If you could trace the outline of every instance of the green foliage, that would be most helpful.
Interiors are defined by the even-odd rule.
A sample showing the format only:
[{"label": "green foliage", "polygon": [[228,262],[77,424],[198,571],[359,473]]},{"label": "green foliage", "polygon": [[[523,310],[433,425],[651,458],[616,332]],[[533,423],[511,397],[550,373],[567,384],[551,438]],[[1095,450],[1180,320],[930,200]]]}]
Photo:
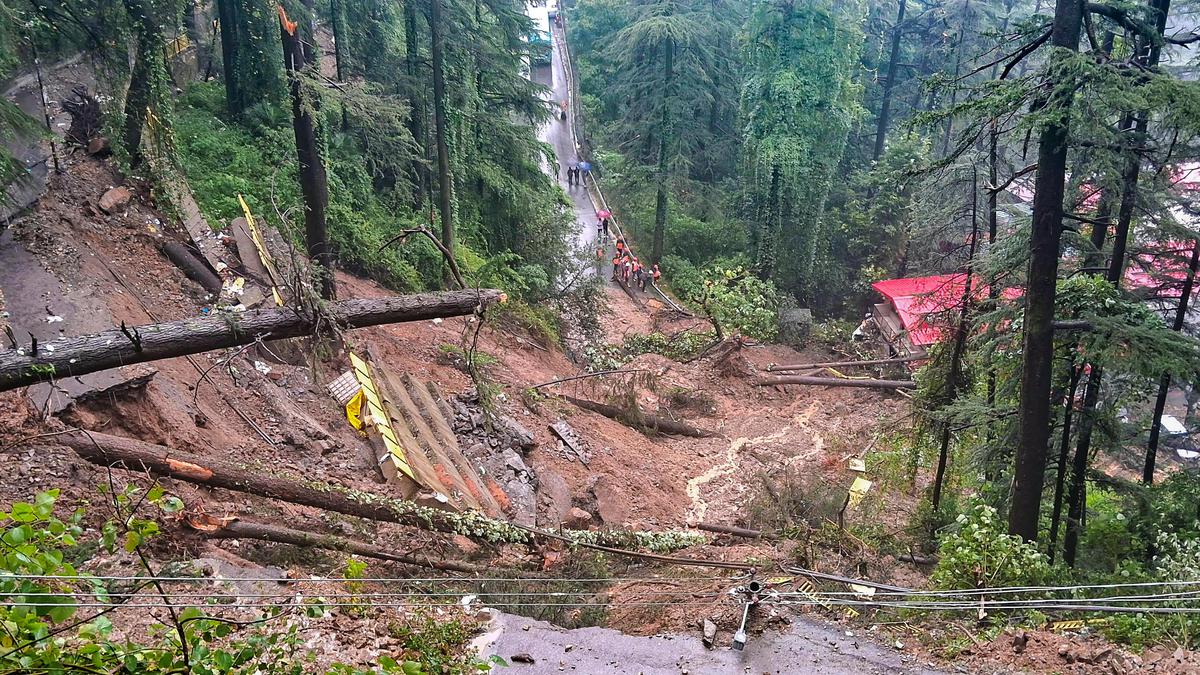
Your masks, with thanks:
[{"label": "green foliage", "polygon": [[482,661],[469,652],[464,654],[464,647],[473,636],[473,627],[461,620],[429,616],[423,616],[412,622],[390,625],[391,636],[401,641],[404,650],[398,655],[404,661],[396,662],[390,656],[380,660],[385,672],[402,673],[406,675],[434,675],[450,673],[490,672],[492,664],[502,664],[503,660]]},{"label": "green foliage", "polygon": [[656,354],[677,361],[684,362],[694,358],[707,346],[712,343],[713,333],[687,331],[670,338],[661,332],[646,334],[629,334],[620,345],[587,346],[584,350],[584,356],[588,363],[588,369],[593,372],[620,368],[641,354]]},{"label": "green foliage", "polygon": [[489,318],[502,324],[512,323],[526,331],[536,340],[544,346],[553,347],[560,345],[562,341],[561,331],[562,331],[561,319],[553,308],[543,305],[536,305],[520,300],[510,300],[498,307],[498,311],[489,312]]},{"label": "green foliage", "polygon": [[1006,534],[1006,527],[993,507],[977,503],[956,518],[957,528],[944,534],[939,544],[939,561],[930,579],[934,587],[944,589],[968,589],[1013,586],[1043,585],[1051,577],[1048,559],[1031,544],[1024,542],[1018,537]]},{"label": "green foliage", "polygon": [[[78,605],[76,596],[100,603],[117,602],[123,594],[154,591],[145,586],[110,588],[112,583],[81,572],[73,561],[85,550],[82,510],[74,512],[66,522],[54,516],[57,490],[39,494],[32,503],[18,502],[0,514],[0,591],[6,599],[0,614],[5,629],[0,636],[0,668],[7,672],[137,672],[151,675],[173,673],[260,675],[299,675],[313,671],[300,633],[303,615],[271,608],[257,620],[246,623],[223,620],[192,606],[177,610],[169,624],[152,623],[147,632],[121,641],[113,636],[114,625],[105,611]],[[409,675],[484,672],[497,661],[480,661],[467,647],[474,627],[464,621],[417,614],[415,627],[396,631],[405,642],[400,661],[386,655],[379,657],[378,669],[361,669],[337,663],[325,672],[335,675],[365,675],[378,672]],[[144,561],[141,550],[158,529],[155,521],[139,516],[138,507],[146,504],[165,514],[177,511],[184,505],[157,485],[145,490],[129,486],[109,496],[119,516],[102,527],[101,544],[113,555]],[[344,572],[347,579],[360,579],[367,565],[351,557]],[[286,625],[275,620],[288,617]]]},{"label": "green foliage", "polygon": [[827,196],[851,126],[860,113],[861,92],[854,77],[863,39],[859,26],[864,10],[860,3],[797,3],[771,0],[757,4],[745,28],[746,72],[742,93],[742,113],[745,118],[745,168],[742,175],[752,206],[755,269],[779,282],[781,286],[806,298],[814,296],[817,290],[811,278],[817,258]]},{"label": "green foliage", "polygon": [[740,267],[728,268],[717,266],[705,271],[701,294],[698,298],[693,295],[691,300],[701,306],[713,322],[719,326],[721,332],[735,332],[764,341],[772,341],[778,333],[778,312],[780,300],[773,284],[762,280]]}]

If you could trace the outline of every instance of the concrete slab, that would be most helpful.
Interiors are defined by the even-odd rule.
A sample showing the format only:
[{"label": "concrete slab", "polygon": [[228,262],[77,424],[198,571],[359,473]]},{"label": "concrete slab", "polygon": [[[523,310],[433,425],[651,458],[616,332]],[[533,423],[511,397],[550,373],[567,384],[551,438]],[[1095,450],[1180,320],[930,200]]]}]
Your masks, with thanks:
[{"label": "concrete slab", "polygon": [[[497,612],[489,630],[472,643],[482,657],[497,655],[509,662],[508,675],[558,675],[562,673],[601,674],[639,673],[643,675],[716,674],[788,674],[863,675],[888,673],[921,674],[945,672],[931,669],[898,652],[803,619],[797,619],[788,633],[767,633],[751,637],[743,652],[728,648],[729,635],[718,634],[716,647],[710,650],[704,647],[699,635],[632,636],[607,628],[564,629],[545,622]],[[513,662],[512,655],[528,654],[535,663]]]},{"label": "concrete slab", "polygon": [[[114,324],[111,315],[104,303],[87,289],[75,287],[67,288],[17,239],[11,229],[0,232],[0,285],[6,305],[3,310],[8,312],[7,321],[11,326],[20,346],[26,350],[31,346],[30,335],[36,337],[40,346],[60,337],[94,333],[111,328]],[[77,399],[129,386],[132,380],[147,377],[147,371],[121,368],[76,377],[63,374],[52,384],[40,384],[28,388],[28,394],[39,409],[48,409],[51,414],[60,412]]]}]

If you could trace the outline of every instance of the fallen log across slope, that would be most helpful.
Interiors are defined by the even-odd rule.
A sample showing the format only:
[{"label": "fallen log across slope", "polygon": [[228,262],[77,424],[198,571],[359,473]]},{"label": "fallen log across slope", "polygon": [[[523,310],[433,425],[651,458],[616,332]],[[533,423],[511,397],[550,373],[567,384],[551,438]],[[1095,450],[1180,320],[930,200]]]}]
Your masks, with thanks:
[{"label": "fallen log across slope", "polygon": [[564,530],[558,533],[535,529],[490,518],[476,511],[451,513],[372,493],[351,490],[334,484],[314,481],[306,483],[253,473],[210,459],[202,459],[161,446],[93,431],[71,430],[54,434],[55,442],[71,448],[83,459],[98,465],[131,470],[216,488],[222,488],[377,521],[395,523],[448,534],[459,534],[485,543],[535,545],[537,537],[556,538],[575,545],[611,553],[673,564],[738,569],[753,569],[749,563],[686,558],[629,550],[617,546],[634,546],[664,551],[673,550],[705,542],[704,537],[678,531],[650,532],[610,530]]},{"label": "fallen log across slope", "polygon": [[761,386],[792,385],[792,384],[821,386],[887,389],[895,390],[916,388],[916,382],[909,380],[850,379],[808,376],[780,376],[755,380],[754,385]]},{"label": "fallen log across slope", "polygon": [[383,548],[336,536],[265,524],[239,520],[198,527],[189,520],[189,524],[209,538],[250,539],[286,544],[306,548],[317,548],[340,551],[377,559],[391,561],[409,565],[468,574],[491,574],[494,570],[459,561],[415,556],[395,553]]},{"label": "fallen log across slope", "polygon": [[131,328],[122,327],[91,335],[64,338],[23,348],[0,351],[0,392],[48,380],[82,375],[111,368],[253,343],[259,339],[274,340],[313,334],[324,320],[346,329],[471,314],[478,308],[505,302],[506,296],[499,290],[465,290],[370,299],[355,299],[329,303],[321,316],[291,308],[262,309],[232,314],[213,315],[145,325]]},{"label": "fallen log across slope", "polygon": [[533,543],[529,532],[471,511],[458,514],[421,506],[409,501],[392,499],[373,494],[342,489],[327,483],[315,482],[304,484],[293,480],[249,472],[210,458],[200,458],[146,442],[90,431],[72,431],[56,436],[55,441],[71,448],[85,460],[103,466],[121,467],[215,488],[222,488],[382,522],[390,522],[446,533],[458,534],[494,543]]},{"label": "fallen log across slope", "polygon": [[668,434],[702,438],[714,437],[716,433],[665,417],[643,413],[641,415],[642,424],[632,424],[629,419],[628,411],[619,407],[564,395],[564,399],[576,406],[605,416],[628,425]]}]

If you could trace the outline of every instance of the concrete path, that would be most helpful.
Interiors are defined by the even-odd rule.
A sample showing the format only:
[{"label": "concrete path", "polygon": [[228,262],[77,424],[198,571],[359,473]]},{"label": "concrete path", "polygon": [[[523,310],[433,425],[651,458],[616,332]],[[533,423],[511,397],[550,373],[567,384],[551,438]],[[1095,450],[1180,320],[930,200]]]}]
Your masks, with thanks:
[{"label": "concrete path", "polygon": [[[572,163],[579,161],[572,128],[573,118],[568,114],[566,121],[554,116],[538,130],[538,138],[553,148],[557,161],[557,181],[571,201],[576,227],[575,246],[589,254],[593,260],[598,246],[596,209],[584,185],[568,185],[567,170]],[[551,64],[533,67],[532,80],[550,89],[549,100],[557,108],[558,103],[569,99],[569,89],[563,59],[565,52],[562,42],[563,34],[556,26],[552,26]],[[597,267],[597,274],[611,275],[611,247],[606,245],[603,259]],[[546,167],[548,174],[555,175],[556,166]]]},{"label": "concrete path", "polygon": [[[796,619],[787,633],[767,633],[751,637],[744,651],[734,651],[729,646],[729,634],[719,633],[714,649],[706,649],[697,635],[630,636],[607,628],[563,629],[544,622],[497,612],[489,630],[473,642],[482,657],[498,655],[511,664],[502,671],[509,675],[556,675],[564,673],[631,675],[730,674],[786,674],[805,673],[830,675],[915,674],[940,673],[901,653],[804,619]],[[512,656],[525,653],[533,659],[533,663],[514,662]]]}]

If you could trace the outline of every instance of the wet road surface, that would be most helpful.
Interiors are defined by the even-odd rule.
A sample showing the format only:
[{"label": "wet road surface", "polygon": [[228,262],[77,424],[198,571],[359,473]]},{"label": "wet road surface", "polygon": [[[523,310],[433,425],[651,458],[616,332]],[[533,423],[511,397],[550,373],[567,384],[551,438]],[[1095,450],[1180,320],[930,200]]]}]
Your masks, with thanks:
[{"label": "wet road surface", "polygon": [[[561,673],[672,675],[689,674],[762,673],[782,674],[807,673],[832,675],[925,674],[941,673],[899,652],[801,618],[795,619],[787,633],[766,633],[751,637],[743,652],[729,648],[730,634],[719,632],[715,648],[706,649],[697,635],[630,636],[607,628],[563,629],[548,623],[497,612],[490,629],[473,643],[483,657],[498,655],[510,663],[503,671],[511,675],[557,675]],[[535,661],[531,664],[513,661],[512,656],[526,653]]]}]

